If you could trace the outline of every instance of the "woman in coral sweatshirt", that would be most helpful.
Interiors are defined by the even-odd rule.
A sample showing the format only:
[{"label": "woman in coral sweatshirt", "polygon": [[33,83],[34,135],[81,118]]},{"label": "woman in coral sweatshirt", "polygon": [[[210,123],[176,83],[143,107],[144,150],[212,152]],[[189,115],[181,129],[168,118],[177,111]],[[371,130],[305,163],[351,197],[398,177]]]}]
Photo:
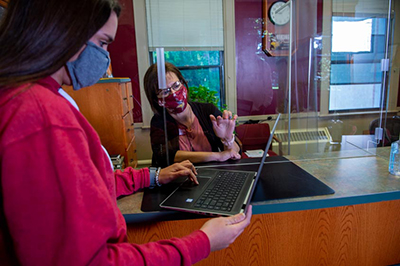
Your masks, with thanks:
[{"label": "woman in coral sweatshirt", "polygon": [[151,174],[148,169],[136,170],[129,168],[114,173],[108,156],[104,151],[97,134],[60,87],[64,84],[73,86],[75,90],[94,84],[106,71],[110,61],[107,46],[115,37],[120,9],[116,0],[11,0],[0,26],[0,182],[0,261],[3,265],[191,265],[208,256],[210,251],[221,249],[231,244],[250,222],[251,208],[248,213],[226,218],[211,219],[198,230],[183,238],[176,238],[140,245],[132,244],[127,242],[125,221],[117,206],[116,200],[117,196],[130,194],[144,187],[166,184],[178,176],[187,175],[196,183],[194,166],[188,161],[173,165]]}]

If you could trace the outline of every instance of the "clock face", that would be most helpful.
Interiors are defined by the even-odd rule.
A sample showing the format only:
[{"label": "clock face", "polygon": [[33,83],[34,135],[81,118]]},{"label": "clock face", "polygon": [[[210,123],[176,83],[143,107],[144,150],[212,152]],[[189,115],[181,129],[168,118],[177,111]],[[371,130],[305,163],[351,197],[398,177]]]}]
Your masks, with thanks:
[{"label": "clock face", "polygon": [[270,8],[268,13],[270,21],[276,25],[284,25],[290,21],[290,9],[289,4],[290,6],[289,2],[278,1],[273,3],[270,7]]}]

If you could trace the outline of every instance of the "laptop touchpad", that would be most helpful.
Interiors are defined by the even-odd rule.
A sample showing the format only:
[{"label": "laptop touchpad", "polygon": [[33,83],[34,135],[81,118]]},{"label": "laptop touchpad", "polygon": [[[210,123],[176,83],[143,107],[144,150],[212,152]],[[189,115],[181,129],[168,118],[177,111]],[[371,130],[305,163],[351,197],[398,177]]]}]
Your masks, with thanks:
[{"label": "laptop touchpad", "polygon": [[197,177],[199,184],[200,185],[197,185],[189,179],[183,183],[180,187],[180,189],[189,189],[194,188],[199,189],[204,187],[204,185],[206,185],[210,179],[209,177],[199,177],[199,176]]},{"label": "laptop touchpad", "polygon": [[197,169],[198,175],[196,176],[201,177],[199,176],[203,177],[207,177],[210,178],[216,175],[217,171],[216,169],[211,169],[203,168],[199,168],[201,169]]}]

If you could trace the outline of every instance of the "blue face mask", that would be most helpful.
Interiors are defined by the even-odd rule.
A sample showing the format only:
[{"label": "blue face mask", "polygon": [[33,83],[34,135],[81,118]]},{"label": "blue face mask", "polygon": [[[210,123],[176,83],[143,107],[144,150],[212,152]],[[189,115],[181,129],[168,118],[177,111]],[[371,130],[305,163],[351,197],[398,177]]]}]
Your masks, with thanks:
[{"label": "blue face mask", "polygon": [[69,72],[71,78],[72,84],[74,90],[78,90],[84,87],[90,86],[96,83],[106,72],[109,66],[110,62],[109,53],[100,47],[89,41],[86,47],[75,61],[65,63]]}]

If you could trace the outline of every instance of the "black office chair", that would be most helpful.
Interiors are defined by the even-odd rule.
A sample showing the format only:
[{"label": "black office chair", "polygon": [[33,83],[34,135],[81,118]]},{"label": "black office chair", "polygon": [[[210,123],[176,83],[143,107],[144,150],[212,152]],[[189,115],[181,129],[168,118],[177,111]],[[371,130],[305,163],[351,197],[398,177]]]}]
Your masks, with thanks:
[{"label": "black office chair", "polygon": [[[391,118],[387,118],[386,121],[386,128],[385,125],[385,120],[383,117],[382,122],[382,127],[384,128],[383,133],[383,139],[381,143],[377,145],[380,146],[390,146],[392,142],[399,140],[400,128],[400,116],[394,116]],[[371,135],[375,135],[375,128],[379,127],[379,123],[380,119],[378,118],[373,120],[370,124],[369,130]]]}]

